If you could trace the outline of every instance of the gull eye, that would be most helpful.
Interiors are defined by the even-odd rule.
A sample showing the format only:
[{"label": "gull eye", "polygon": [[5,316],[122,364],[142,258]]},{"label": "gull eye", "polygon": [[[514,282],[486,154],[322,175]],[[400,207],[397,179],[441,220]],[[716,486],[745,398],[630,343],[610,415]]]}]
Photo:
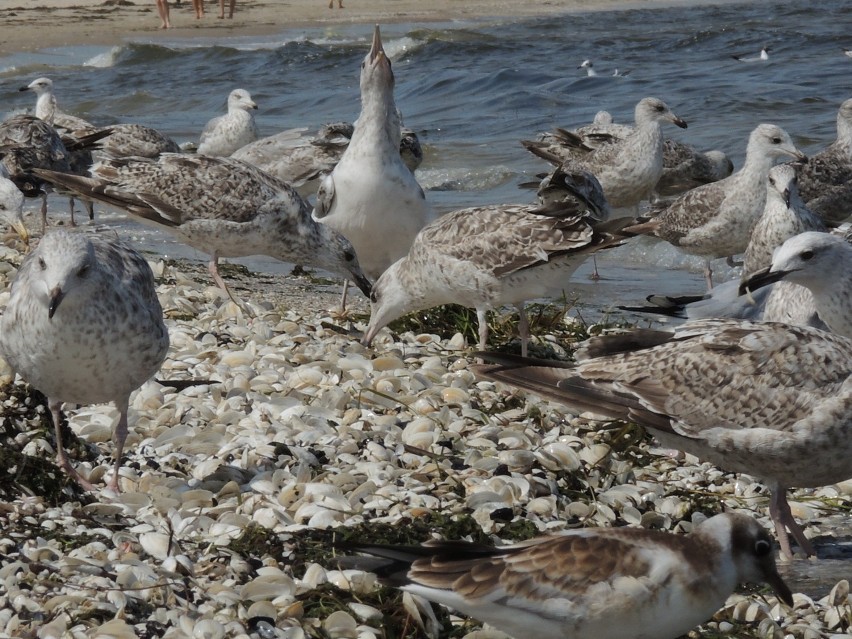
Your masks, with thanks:
[{"label": "gull eye", "polygon": [[658,105],[655,107],[658,112],[663,112],[665,111],[665,107],[661,105]]},{"label": "gull eye", "polygon": [[776,182],[773,177],[768,177],[769,181],[772,186],[776,186]]},{"label": "gull eye", "polygon": [[755,542],[754,549],[754,554],[757,556],[764,556],[770,553],[772,549],[770,542],[764,539],[760,539]]},{"label": "gull eye", "polygon": [[346,262],[351,262],[355,260],[355,256],[354,252],[350,251],[346,251],[345,250],[343,255]]},{"label": "gull eye", "polygon": [[370,299],[371,303],[375,304],[379,303],[378,302],[379,297],[377,291],[373,290],[370,295]]},{"label": "gull eye", "polygon": [[807,261],[811,260],[814,256],[814,251],[810,250],[807,250],[802,252],[800,256],[802,260]]},{"label": "gull eye", "polygon": [[774,144],[781,144],[781,138],[776,136],[771,139],[771,142]]},{"label": "gull eye", "polygon": [[78,277],[82,277],[81,278],[85,277],[88,273],[89,269],[89,265],[85,264],[78,269],[77,273]]},{"label": "gull eye", "polygon": [[44,259],[40,257],[38,259],[38,263],[39,267],[43,270],[46,270],[46,263]]}]

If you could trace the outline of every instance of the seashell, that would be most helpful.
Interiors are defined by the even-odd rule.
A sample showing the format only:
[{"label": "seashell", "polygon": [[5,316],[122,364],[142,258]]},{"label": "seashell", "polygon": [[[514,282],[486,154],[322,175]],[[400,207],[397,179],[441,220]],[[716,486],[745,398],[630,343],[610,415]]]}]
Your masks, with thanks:
[{"label": "seashell", "polygon": [[329,615],[322,623],[323,627],[331,639],[357,639],[357,622],[350,614],[342,610],[338,610]]},{"label": "seashell", "polygon": [[828,605],[833,606],[840,606],[852,603],[849,601],[850,587],[849,581],[845,579],[842,579],[832,588],[828,596]]},{"label": "seashell", "polygon": [[137,635],[134,627],[129,625],[122,619],[113,619],[101,625],[89,636],[93,639],[136,639]]},{"label": "seashell", "polygon": [[248,619],[255,617],[266,617],[275,620],[278,615],[276,608],[269,601],[257,601],[250,605],[247,612]]},{"label": "seashell", "polygon": [[225,636],[225,628],[220,622],[213,619],[200,619],[194,624],[192,635],[193,639],[223,639]]},{"label": "seashell", "polygon": [[256,354],[247,350],[241,351],[228,351],[221,355],[220,362],[228,367],[233,368],[244,366],[251,366],[255,360]]},{"label": "seashell", "polygon": [[525,472],[532,467],[536,460],[535,454],[529,450],[517,449],[519,450],[510,450],[498,452],[498,459],[501,463],[505,464],[511,469],[521,472]]},{"label": "seashell", "polygon": [[375,619],[380,621],[383,617],[383,613],[375,607],[359,603],[353,602],[348,604],[348,606],[356,617],[361,621],[368,622]]},{"label": "seashell", "polygon": [[145,552],[156,559],[163,560],[170,555],[169,554],[171,539],[168,534],[155,532],[148,532],[138,535],[139,542]]},{"label": "seashell", "polygon": [[295,595],[296,587],[293,579],[286,575],[280,572],[276,574],[266,574],[260,575],[246,584],[240,589],[239,596],[245,600],[252,601],[267,601],[279,598],[291,598]]},{"label": "seashell", "polygon": [[460,388],[452,387],[442,389],[441,396],[444,402],[448,404],[466,404],[470,399],[470,394]]},{"label": "seashell", "polygon": [[379,372],[397,370],[406,368],[404,362],[399,358],[391,356],[380,356],[371,360],[373,370]]}]

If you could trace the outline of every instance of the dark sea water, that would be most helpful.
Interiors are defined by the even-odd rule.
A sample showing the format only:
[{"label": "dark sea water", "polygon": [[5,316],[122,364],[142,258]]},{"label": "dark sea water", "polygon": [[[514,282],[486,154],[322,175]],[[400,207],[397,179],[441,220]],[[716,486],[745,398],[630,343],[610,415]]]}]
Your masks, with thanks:
[{"label": "dark sea water", "polygon": [[[600,12],[521,20],[491,19],[474,22],[383,25],[383,38],[394,63],[397,102],[407,125],[418,131],[427,153],[418,177],[430,200],[442,210],[487,203],[527,202],[532,194],[516,187],[548,166],[525,151],[518,142],[554,126],[573,127],[588,123],[599,109],[609,110],[618,122],[631,122],[635,102],[649,94],[663,99],[690,124],[685,132],[670,126],[668,134],[703,149],[722,148],[740,167],[748,134],[761,121],[783,125],[805,152],[819,149],[834,140],[837,108],[852,92],[852,60],[841,52],[852,45],[852,11],[847,1],[825,0],[812,2],[768,2]],[[159,128],[181,142],[196,139],[206,120],[225,111],[226,95],[237,86],[248,89],[259,106],[257,117],[262,136],[297,126],[314,130],[325,122],[356,119],[359,109],[358,70],[369,44],[371,24],[286,31],[270,37],[128,43],[115,48],[72,47],[0,58],[0,113],[33,108],[34,95],[16,90],[41,74],[51,77],[62,109],[100,124],[138,122]],[[635,303],[651,292],[684,293],[702,291],[701,260],[683,256],[668,245],[640,240],[601,257],[602,281],[589,282],[587,267],[575,274],[573,284],[582,302],[602,309],[615,303]],[[102,219],[126,228],[152,249],[170,255],[203,257],[150,231],[128,226],[119,216],[104,215]],[[769,62],[742,63],[731,58],[733,54],[757,55],[762,46],[771,47]],[[288,270],[269,259],[238,260],[263,270]],[[584,58],[592,58],[601,76],[590,79],[577,67]],[[719,280],[736,275],[720,261],[716,266]],[[615,68],[630,74],[623,78],[605,76]],[[65,211],[58,201],[53,210]]]}]

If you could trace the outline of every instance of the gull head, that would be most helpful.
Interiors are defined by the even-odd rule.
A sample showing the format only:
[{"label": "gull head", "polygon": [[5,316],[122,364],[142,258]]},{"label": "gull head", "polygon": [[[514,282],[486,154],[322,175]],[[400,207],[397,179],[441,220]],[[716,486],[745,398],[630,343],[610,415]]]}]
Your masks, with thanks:
[{"label": "gull head", "polygon": [[252,99],[249,92],[243,89],[235,89],[229,94],[228,101],[228,110],[230,111],[241,110],[250,111],[258,108],[256,103]]},{"label": "gull head", "polygon": [[422,308],[416,304],[414,297],[404,284],[403,279],[407,265],[407,257],[403,257],[388,268],[379,278],[374,285],[370,294],[371,308],[370,320],[361,344],[369,347],[378,332],[389,323],[407,313]]},{"label": "gull head", "polygon": [[30,265],[29,272],[34,282],[34,292],[46,308],[49,319],[53,319],[61,305],[76,304],[86,304],[90,298],[89,293],[95,295],[99,286],[97,280],[98,266],[93,244],[83,233],[58,230],[47,233],[42,239],[38,246],[26,259]]},{"label": "gull head", "polygon": [[786,207],[789,208],[794,194],[798,193],[796,168],[790,164],[781,164],[770,169],[767,182],[770,196],[773,192],[783,200]]},{"label": "gull head", "polygon": [[28,85],[19,89],[19,91],[32,91],[39,95],[53,92],[52,91],[53,81],[46,77],[41,77],[34,80]]},{"label": "gull head", "polygon": [[697,527],[695,534],[715,540],[723,548],[729,548],[737,583],[766,583],[771,586],[778,598],[789,606],[793,605],[792,592],[778,573],[774,555],[774,543],[768,531],[752,517],[737,513],[724,513],[707,519]]},{"label": "gull head", "polygon": [[394,87],[394,76],[391,62],[384,49],[382,43],[379,24],[374,29],[371,47],[361,64],[361,76],[360,83],[363,97],[364,91],[369,87],[375,86]]},{"label": "gull head", "polygon": [[774,252],[771,266],[756,272],[740,285],[741,293],[758,289],[783,279],[806,287],[813,291],[836,284],[828,275],[842,269],[844,264],[852,264],[852,246],[843,238],[829,233],[809,231],[788,239]]},{"label": "gull head", "polygon": [[362,292],[365,296],[370,297],[373,286],[360,266],[354,247],[346,238],[325,224],[318,224],[322,237],[318,246],[317,252],[313,257],[313,264],[329,271],[348,277]]},{"label": "gull head", "polygon": [[668,121],[681,128],[687,128],[687,123],[673,113],[663,101],[657,98],[651,97],[646,97],[639,101],[635,108],[635,119],[637,126],[644,123],[657,121],[658,122]]},{"label": "gull head", "polygon": [[576,68],[580,69],[585,68],[587,72],[587,76],[596,76],[597,72],[594,70],[592,61],[590,59],[586,59]]},{"label": "gull head", "polygon": [[797,149],[790,136],[784,129],[772,124],[759,124],[750,135],[747,151],[747,155],[756,151],[775,161],[787,157],[803,162],[807,161],[806,155]]}]

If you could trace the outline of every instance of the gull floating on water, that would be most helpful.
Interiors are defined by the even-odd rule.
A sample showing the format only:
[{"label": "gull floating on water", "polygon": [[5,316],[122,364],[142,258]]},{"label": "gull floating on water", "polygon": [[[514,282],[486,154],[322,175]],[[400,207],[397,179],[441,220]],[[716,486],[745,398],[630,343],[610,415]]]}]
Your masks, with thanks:
[{"label": "gull floating on water", "polygon": [[701,186],[686,192],[672,202],[652,206],[652,212],[656,217],[630,228],[632,232],[656,235],[687,253],[700,255],[706,257],[705,272],[708,288],[712,288],[712,273],[710,262],[712,258],[728,257],[741,253],[746,249],[754,226],[763,213],[767,191],[766,182],[770,168],[780,158],[806,159],[804,155],[796,148],[787,132],[775,125],[761,124],[750,133],[744,166],[739,171],[722,180]]},{"label": "gull floating on water", "polygon": [[793,518],[785,495],[789,487],[820,487],[852,478],[852,438],[848,437],[852,407],[852,339],[814,328],[730,320],[704,320],[686,324],[672,332],[643,329],[589,339],[575,353],[576,365],[521,358],[495,353],[480,354],[495,365],[473,368],[478,375],[526,389],[581,412],[589,411],[642,425],[666,447],[685,451],[728,471],[750,474],[766,482],[772,492],[769,511],[785,557],[793,557],[786,527],[806,554],[815,554],[813,546]]},{"label": "gull floating on water", "polygon": [[218,258],[266,255],[282,261],[318,267],[350,278],[368,295],[371,285],[362,272],[352,245],[341,235],[311,219],[309,206],[291,186],[245,163],[233,159],[209,156],[165,153],[156,159],[130,158],[103,161],[93,167],[91,178],[46,171],[37,172],[44,178],[90,197],[125,210],[140,221],[150,223],[171,233],[184,243],[210,255],[209,271],[219,287],[234,299],[218,271]]},{"label": "gull floating on water", "polygon": [[743,62],[752,62],[769,61],[769,56],[768,52],[771,50],[769,47],[763,47],[760,52],[759,55],[750,57],[744,56],[732,55],[731,57],[736,60]]},{"label": "gull floating on water", "polygon": [[45,234],[37,248],[26,256],[12,284],[10,298],[0,322],[0,352],[14,370],[29,383],[47,396],[55,431],[58,465],[89,491],[95,488],[74,469],[62,444],[60,412],[63,403],[81,404],[114,402],[121,416],[113,432],[115,467],[107,486],[117,491],[122,452],[128,431],[128,408],[130,395],[158,371],[168,351],[169,339],[150,267],[143,257],[111,232],[100,233],[54,230]]},{"label": "gull floating on water", "polygon": [[413,175],[400,157],[400,122],[394,99],[394,76],[390,61],[383,48],[378,24],[374,31],[372,45],[362,64],[360,77],[361,111],[349,144],[333,171],[322,179],[313,214],[314,219],[336,230],[351,241],[368,276],[377,277],[393,263],[406,255],[419,230],[437,217]]},{"label": "gull floating on water", "polygon": [[688,536],[634,527],[576,529],[496,548],[464,541],[429,541],[420,546],[390,546],[371,543],[343,542],[334,545],[341,550],[364,553],[369,557],[343,557],[341,565],[377,573],[381,583],[418,595],[479,619],[516,638],[557,639],[639,639],[645,637],[676,639],[712,616],[741,582],[768,583],[782,602],[793,605],[792,593],[777,572],[770,535],[751,516],[727,512],[702,521]]},{"label": "gull floating on water", "polygon": [[618,230],[632,222],[630,217],[603,223],[609,211],[597,180],[588,172],[575,172],[552,181],[546,203],[541,205],[498,205],[469,208],[446,214],[422,229],[415,239],[408,254],[389,267],[374,284],[371,296],[371,317],[363,342],[368,346],[381,328],[404,314],[440,305],[453,303],[476,309],[479,326],[480,348],[485,348],[488,332],[486,312],[508,304],[516,305],[519,311],[522,352],[526,353],[529,330],[523,306],[524,301],[562,294],[574,270],[593,252],[620,244],[625,237]]},{"label": "gull floating on water", "polygon": [[229,156],[240,148],[258,139],[258,131],[252,111],[257,109],[257,105],[251,98],[249,92],[243,89],[235,89],[229,94],[227,103],[228,111],[225,115],[216,117],[208,121],[201,134],[197,154],[212,156]]},{"label": "gull floating on water", "polygon": [[648,198],[662,175],[664,138],[661,127],[662,122],[670,122],[681,128],[686,128],[687,124],[673,113],[664,102],[656,98],[646,97],[638,102],[635,108],[635,127],[623,138],[595,148],[578,146],[576,154],[563,160],[563,156],[551,152],[546,143],[526,140],[520,142],[532,153],[556,165],[563,164],[570,170],[585,170],[595,175],[600,182],[609,205],[614,208],[635,207],[643,200]]}]

